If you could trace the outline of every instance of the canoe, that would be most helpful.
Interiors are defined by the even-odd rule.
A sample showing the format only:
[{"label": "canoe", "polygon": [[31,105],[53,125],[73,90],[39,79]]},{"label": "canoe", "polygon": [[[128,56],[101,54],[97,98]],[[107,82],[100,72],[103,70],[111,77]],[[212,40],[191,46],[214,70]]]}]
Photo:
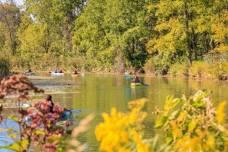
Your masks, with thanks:
[{"label": "canoe", "polygon": [[61,73],[51,72],[51,75],[54,76],[64,76],[64,73]]}]

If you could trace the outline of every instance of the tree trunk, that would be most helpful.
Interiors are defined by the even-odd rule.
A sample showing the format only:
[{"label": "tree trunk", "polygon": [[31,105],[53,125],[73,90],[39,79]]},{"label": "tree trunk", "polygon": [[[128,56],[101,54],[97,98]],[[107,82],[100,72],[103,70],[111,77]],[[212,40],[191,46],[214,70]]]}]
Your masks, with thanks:
[{"label": "tree trunk", "polygon": [[125,71],[125,67],[124,56],[122,51],[119,45],[116,49],[116,69],[118,73],[124,73]]},{"label": "tree trunk", "polygon": [[193,52],[191,45],[191,38],[189,28],[189,15],[187,1],[185,1],[184,5],[184,9],[185,23],[185,30],[187,43],[188,53],[188,59],[190,64],[192,64],[192,50]]}]

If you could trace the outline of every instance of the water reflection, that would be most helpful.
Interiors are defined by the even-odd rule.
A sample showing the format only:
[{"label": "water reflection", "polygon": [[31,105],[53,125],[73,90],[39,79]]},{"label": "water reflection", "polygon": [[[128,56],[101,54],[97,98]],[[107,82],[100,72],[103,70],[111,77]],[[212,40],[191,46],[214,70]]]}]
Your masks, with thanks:
[{"label": "water reflection", "polygon": [[[93,122],[92,122],[90,130],[83,136],[82,135],[81,140],[87,142],[89,146],[89,152],[97,151],[97,145],[94,134],[94,129],[96,124],[101,121],[101,114],[104,112],[109,112],[112,107],[116,107],[120,111],[127,111],[127,103],[132,100],[145,97],[149,100],[145,108],[150,115],[152,111],[153,113],[155,107],[162,107],[167,96],[172,95],[178,97],[182,96],[184,94],[188,96],[194,92],[199,89],[207,89],[212,91],[212,97],[216,105],[220,100],[228,99],[228,95],[227,91],[228,87],[227,82],[212,81],[212,80],[199,81],[183,79],[154,78],[150,77],[143,77],[144,82],[150,86],[142,87],[131,88],[129,80],[125,80],[123,76],[109,75],[91,75],[93,74],[82,77],[78,77],[74,78],[68,77],[61,78],[65,81],[73,81],[74,86],[62,88],[60,89],[66,93],[64,94],[54,94],[54,99],[67,108],[82,109],[83,115],[90,113],[94,113],[96,116]],[[153,122],[153,118],[149,117],[146,122],[146,130],[147,128],[146,136],[152,135],[154,131],[152,126]],[[61,81],[59,80],[50,80],[53,81]]]},{"label": "water reflection", "polygon": [[[9,145],[13,143],[17,140],[18,137],[16,136],[13,140],[12,135],[18,135],[19,133],[19,127],[18,123],[14,121],[9,119],[6,119],[4,120],[0,123],[1,132],[0,130],[0,146],[3,147]],[[8,150],[3,148],[0,148],[0,152],[13,152],[12,150]]]},{"label": "water reflection", "polygon": [[[70,88],[65,88],[66,94],[54,95],[55,100],[60,102],[60,104],[69,108],[82,109],[85,115],[89,113],[95,113],[96,116],[91,126],[91,128],[85,135],[81,137],[81,140],[87,142],[89,146],[89,151],[97,151],[97,145],[94,134],[94,129],[96,124],[101,121],[101,112],[109,112],[112,107],[116,107],[119,111],[126,111],[128,102],[135,99],[146,97],[148,101],[146,108],[149,114],[154,110],[155,106],[162,107],[167,96],[171,95],[179,97],[185,94],[188,96],[193,93],[197,90],[206,88],[212,91],[212,98],[217,102],[223,99],[228,99],[228,95],[226,91],[228,88],[226,84],[227,83],[223,83],[209,80],[205,81],[198,81],[182,79],[155,78],[147,77],[143,77],[144,82],[150,86],[145,87],[141,87],[131,88],[129,80],[125,80],[123,76],[105,75],[87,75],[84,77],[78,77],[73,79],[69,77],[64,77],[64,79],[74,81],[75,85]],[[147,136],[152,135],[154,131],[152,127],[153,121],[151,116],[146,122]],[[79,93],[70,94],[66,93],[69,91],[74,91]]]}]

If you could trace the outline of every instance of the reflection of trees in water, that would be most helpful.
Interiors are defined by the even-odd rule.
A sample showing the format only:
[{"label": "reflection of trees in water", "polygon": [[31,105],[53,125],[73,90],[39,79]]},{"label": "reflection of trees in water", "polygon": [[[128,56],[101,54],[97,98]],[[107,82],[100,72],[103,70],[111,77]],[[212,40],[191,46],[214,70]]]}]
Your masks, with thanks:
[{"label": "reflection of trees in water", "polygon": [[114,84],[112,85],[116,86],[120,86],[119,87],[123,85],[124,83],[124,77],[123,77],[119,75],[115,76],[114,77]]},{"label": "reflection of trees in water", "polygon": [[[155,111],[155,106],[163,107],[164,101],[168,95],[173,95],[177,97],[181,97],[184,93],[188,95],[195,91],[196,89],[201,88],[206,88],[214,90],[216,98],[221,98],[225,93],[224,93],[227,88],[224,84],[222,85],[219,83],[212,81],[203,81],[199,82],[194,80],[182,79],[158,78],[147,77],[143,77],[144,83],[150,85],[146,87],[131,88],[129,81],[125,81],[122,76],[115,76],[107,75],[109,76],[97,75],[86,75],[84,78],[80,78],[75,80],[78,86],[74,89],[78,89],[79,93],[66,95],[62,96],[63,95],[58,95],[60,101],[64,100],[66,106],[72,104],[71,107],[76,108],[85,109],[92,113],[95,112],[96,116],[92,124],[91,125],[91,129],[82,137],[82,141],[88,141],[87,143],[90,145],[89,150],[94,151],[92,150],[97,149],[97,145],[94,134],[94,130],[95,124],[101,121],[101,112],[110,112],[111,107],[116,107],[120,111],[125,111],[127,108],[127,102],[134,99],[138,98],[147,97],[148,101],[146,105],[145,109],[148,113],[150,115]],[[146,122],[146,126],[153,123],[153,116],[148,117],[150,118]],[[147,129],[147,135],[155,133],[153,129],[148,127]],[[228,99],[226,94],[224,99]],[[218,101],[217,99],[213,101]]]}]

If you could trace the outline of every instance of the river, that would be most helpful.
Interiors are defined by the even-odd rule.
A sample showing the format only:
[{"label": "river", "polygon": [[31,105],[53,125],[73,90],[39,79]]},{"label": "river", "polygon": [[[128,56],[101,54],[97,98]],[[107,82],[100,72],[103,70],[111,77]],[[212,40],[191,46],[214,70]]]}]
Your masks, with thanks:
[{"label": "river", "polygon": [[88,114],[93,113],[95,117],[90,126],[90,129],[80,137],[80,141],[87,143],[89,152],[94,152],[98,151],[98,144],[95,137],[94,131],[97,124],[102,121],[101,113],[106,112],[110,112],[111,107],[116,107],[120,111],[127,111],[128,102],[137,99],[144,98],[148,99],[145,108],[149,115],[145,122],[146,131],[145,136],[150,137],[155,134],[156,130],[153,129],[153,116],[151,115],[155,108],[155,107],[162,108],[166,97],[172,95],[176,97],[181,97],[184,93],[187,97],[200,89],[206,89],[211,92],[211,96],[214,104],[218,104],[221,100],[228,100],[228,82],[224,82],[211,80],[206,80],[200,81],[194,80],[167,78],[141,77],[141,78],[147,86],[144,86],[132,88],[129,81],[124,78],[124,76],[119,75],[87,74],[84,76],[73,77],[69,76],[59,77],[37,80],[32,80],[35,85],[44,89],[48,93],[52,94],[55,102],[57,102],[64,107],[71,109],[79,109],[83,112],[76,116],[75,120],[79,121]]},{"label": "river", "polygon": [[[169,78],[163,78],[141,77],[145,84],[148,84],[148,86],[141,87],[131,88],[129,80],[125,80],[124,76],[118,75],[87,74],[83,77],[79,77],[73,78],[69,76],[61,77],[47,81],[66,82],[70,84],[70,85],[61,86],[55,85],[55,87],[58,91],[53,96],[55,101],[59,102],[63,106],[69,108],[77,109],[81,109],[82,111],[81,117],[77,118],[79,119],[88,114],[91,113],[95,114],[95,117],[91,125],[89,130],[82,136],[80,140],[88,144],[88,148],[90,152],[98,151],[98,145],[95,138],[94,131],[96,125],[102,120],[101,115],[104,112],[109,112],[112,107],[116,107],[120,111],[127,111],[127,106],[129,101],[142,98],[147,98],[148,101],[145,109],[149,114],[153,112],[155,107],[162,107],[167,96],[172,95],[176,97],[180,97],[184,94],[188,96],[194,93],[200,89],[206,89],[211,91],[211,96],[215,105],[219,102],[223,100],[228,100],[228,83],[219,81],[209,80],[198,81],[196,80],[179,79]],[[154,134],[155,130],[153,130],[153,119],[149,118],[146,122],[146,136],[150,136]],[[47,89],[52,90],[48,86]],[[45,87],[41,85],[39,87]]]}]

